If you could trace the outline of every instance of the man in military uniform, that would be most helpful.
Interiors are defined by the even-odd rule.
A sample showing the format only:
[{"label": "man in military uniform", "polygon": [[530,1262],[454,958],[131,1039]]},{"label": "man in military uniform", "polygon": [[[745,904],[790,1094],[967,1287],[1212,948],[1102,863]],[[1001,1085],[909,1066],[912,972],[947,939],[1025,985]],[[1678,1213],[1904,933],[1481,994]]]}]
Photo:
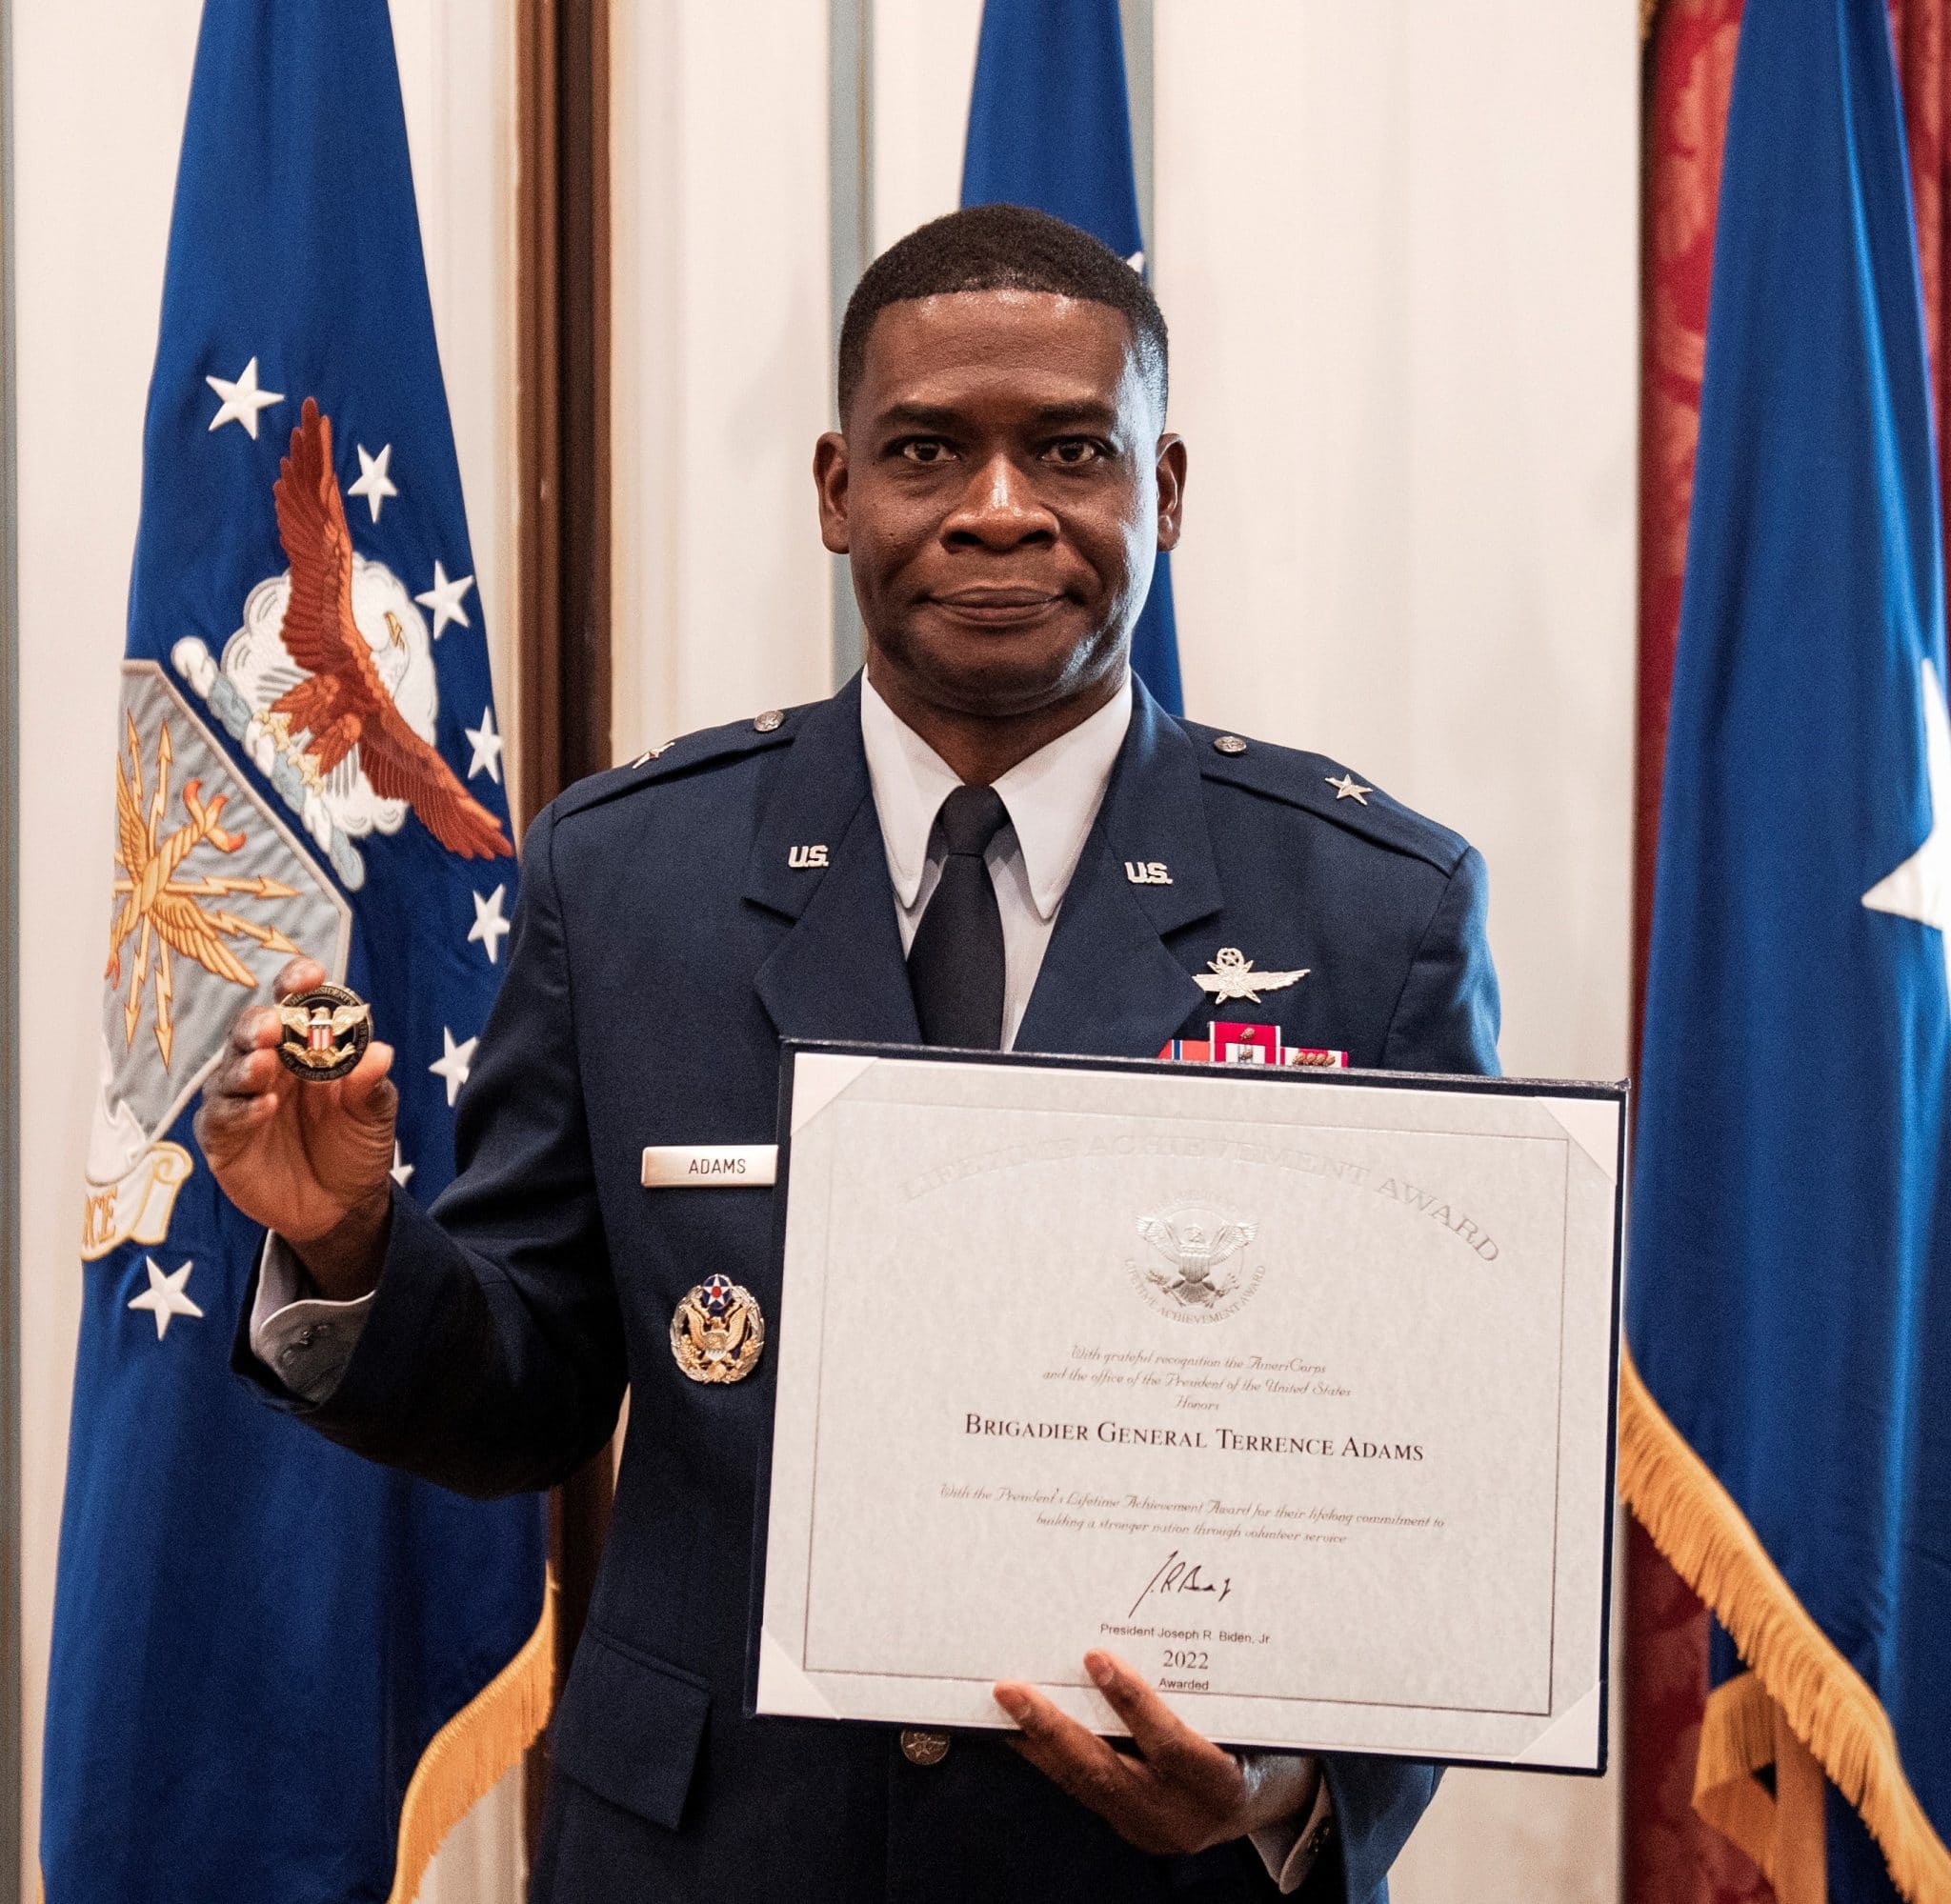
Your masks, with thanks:
[{"label": "man in military uniform", "polygon": [[[430,1213],[393,1188],[389,1049],[375,1042],[341,1082],[301,1082],[278,1063],[276,1010],[246,1010],[198,1117],[203,1151],[234,1202],[273,1232],[240,1328],[236,1365],[273,1400],[348,1448],[473,1493],[548,1488],[604,1447],[632,1391],[610,1542],[552,1738],[555,1783],[533,1884],[549,1904],[651,1898],[1228,1900],[1290,1892],[1348,1904],[1385,1897],[1385,1872],[1434,1790],[1433,1767],[1391,1758],[1228,1753],[1198,1735],[1120,1661],[1095,1652],[1085,1665],[1133,1735],[1116,1750],[1022,1684],[996,1689],[1015,1733],[962,1734],[752,1718],[743,1711],[755,1471],[771,1423],[770,1361],[745,1328],[736,1381],[714,1380],[672,1317],[747,1291],[762,1320],[777,1310],[770,1193],[735,1187],[645,1189],[644,1148],[753,1144],[772,1134],[784,1035],[1151,1057],[1224,1009],[1371,1068],[1494,1070],[1498,1009],[1478,855],[1333,762],[1167,716],[1131,677],[1126,655],[1157,552],[1177,543],[1187,459],[1165,424],[1166,329],[1141,280],[1091,238],[1037,213],[992,206],[925,226],[875,263],[849,306],[838,365],[841,431],[820,438],[814,467],[825,546],[849,556],[869,646],[866,670],[831,700],[693,735],[570,790],[533,824],[508,975],[457,1106],[458,1178]],[[279,982],[286,995],[325,976],[301,960]],[[1268,975],[1257,1003],[1235,984],[1246,964]]]}]

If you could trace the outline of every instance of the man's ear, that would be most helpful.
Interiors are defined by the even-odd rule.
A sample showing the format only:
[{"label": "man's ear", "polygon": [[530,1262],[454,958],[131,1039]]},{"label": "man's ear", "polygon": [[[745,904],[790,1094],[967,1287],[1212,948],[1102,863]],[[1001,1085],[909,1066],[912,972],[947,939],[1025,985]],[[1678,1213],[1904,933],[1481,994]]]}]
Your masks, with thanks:
[{"label": "man's ear", "polygon": [[1158,500],[1158,550],[1170,552],[1179,541],[1186,471],[1186,453],[1183,442],[1177,434],[1168,431],[1161,434],[1158,443],[1156,467]]},{"label": "man's ear", "polygon": [[848,451],[845,436],[837,432],[824,432],[816,442],[813,471],[815,486],[823,544],[830,552],[842,555],[850,551],[847,508],[848,494]]}]

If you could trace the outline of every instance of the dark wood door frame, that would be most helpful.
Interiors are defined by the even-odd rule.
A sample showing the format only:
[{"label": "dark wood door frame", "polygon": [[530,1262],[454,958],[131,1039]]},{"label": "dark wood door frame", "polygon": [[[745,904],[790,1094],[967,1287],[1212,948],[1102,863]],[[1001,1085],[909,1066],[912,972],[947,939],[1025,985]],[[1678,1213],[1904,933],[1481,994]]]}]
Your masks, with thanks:
[{"label": "dark wood door frame", "polygon": [[[568,784],[611,764],[610,207],[609,0],[517,0],[517,569],[515,806],[521,827]],[[584,1623],[610,1520],[613,1469],[608,1449],[551,1496],[551,1555],[557,1587],[556,1688],[559,1693]],[[525,1789],[527,1838],[532,1856],[550,1776],[547,1734],[529,1754]]]}]

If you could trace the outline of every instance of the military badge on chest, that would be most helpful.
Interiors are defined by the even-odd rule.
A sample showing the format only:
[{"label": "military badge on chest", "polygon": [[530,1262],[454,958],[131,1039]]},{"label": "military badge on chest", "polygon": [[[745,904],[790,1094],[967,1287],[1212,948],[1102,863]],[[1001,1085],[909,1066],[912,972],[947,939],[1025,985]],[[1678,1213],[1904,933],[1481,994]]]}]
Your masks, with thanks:
[{"label": "military badge on chest", "polygon": [[743,1380],[758,1365],[765,1345],[765,1321],[758,1304],[748,1291],[716,1273],[686,1293],[673,1314],[670,1338],[673,1356],[683,1374],[699,1383],[721,1384]]}]

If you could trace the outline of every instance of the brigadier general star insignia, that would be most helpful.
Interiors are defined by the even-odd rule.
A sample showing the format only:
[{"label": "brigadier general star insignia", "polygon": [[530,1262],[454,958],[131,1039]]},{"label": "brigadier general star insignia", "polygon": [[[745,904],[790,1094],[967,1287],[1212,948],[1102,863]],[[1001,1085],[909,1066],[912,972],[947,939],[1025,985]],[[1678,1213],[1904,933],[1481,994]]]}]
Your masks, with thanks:
[{"label": "brigadier general star insignia", "polygon": [[1237,948],[1222,948],[1210,963],[1210,972],[1194,974],[1197,983],[1218,1002],[1244,998],[1257,1004],[1263,992],[1287,988],[1309,974],[1310,968],[1278,972],[1255,970],[1253,963]]}]

